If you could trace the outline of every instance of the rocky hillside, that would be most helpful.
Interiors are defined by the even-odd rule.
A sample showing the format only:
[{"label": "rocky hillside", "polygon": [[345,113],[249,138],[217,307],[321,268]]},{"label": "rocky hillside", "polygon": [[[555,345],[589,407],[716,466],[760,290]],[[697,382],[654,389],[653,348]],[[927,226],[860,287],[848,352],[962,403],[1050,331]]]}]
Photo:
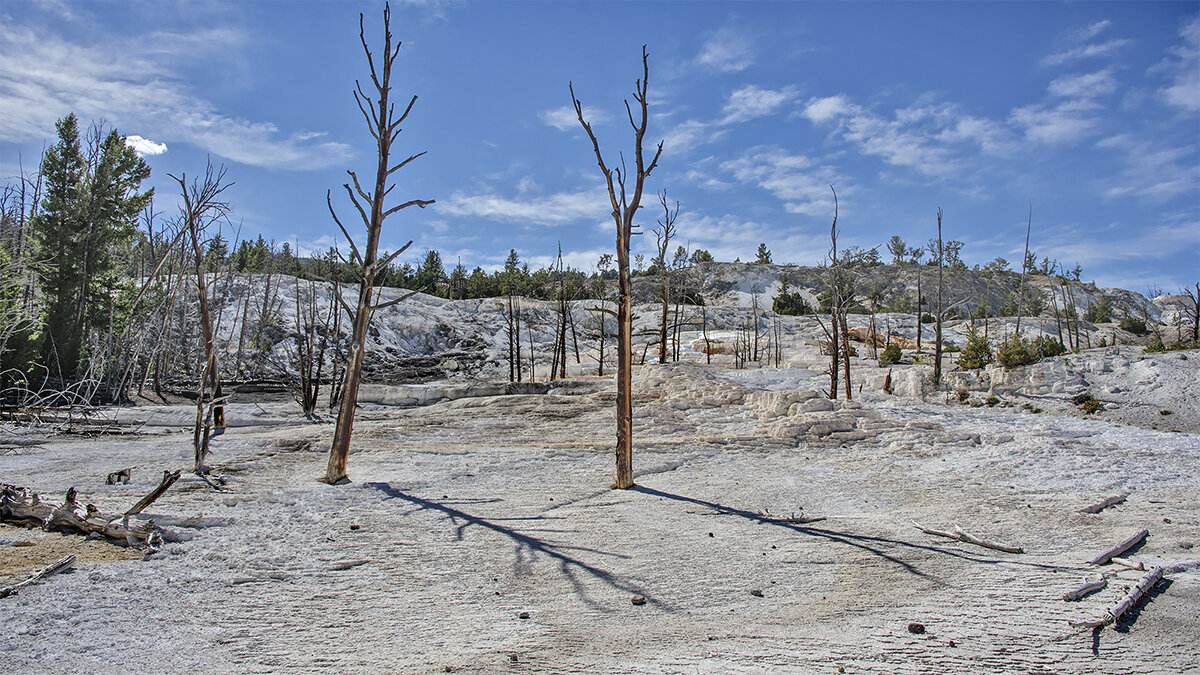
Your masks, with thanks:
[{"label": "rocky hillside", "polygon": [[[683,281],[689,292],[699,293],[708,305],[750,307],[757,300],[759,306],[769,308],[772,300],[779,292],[785,277],[790,291],[799,291],[812,306],[818,306],[817,296],[827,288],[827,270],[817,267],[746,263],[702,263],[684,272]],[[936,297],[937,269],[925,265],[905,264],[855,268],[850,271],[860,303],[867,304],[867,296],[877,290],[881,301],[877,310],[905,311],[900,307],[915,306],[919,274],[921,278],[921,293],[926,299],[926,312]],[[943,279],[945,307],[956,305],[965,314],[971,314],[982,302],[990,306],[992,316],[1020,286],[1019,273],[965,270],[945,270]],[[1069,293],[1081,316],[1103,296],[1111,300],[1114,319],[1129,316],[1157,321],[1163,316],[1164,305],[1136,292],[1117,288],[1098,288],[1094,284],[1069,281]],[[1062,282],[1057,278],[1032,274],[1026,276],[1026,285],[1041,292],[1047,304],[1042,316],[1054,317],[1051,291],[1058,295],[1061,312]],[[661,285],[656,277],[644,276],[634,279],[635,298],[639,302],[654,302],[661,294]],[[1175,296],[1161,296],[1164,303]]]}]

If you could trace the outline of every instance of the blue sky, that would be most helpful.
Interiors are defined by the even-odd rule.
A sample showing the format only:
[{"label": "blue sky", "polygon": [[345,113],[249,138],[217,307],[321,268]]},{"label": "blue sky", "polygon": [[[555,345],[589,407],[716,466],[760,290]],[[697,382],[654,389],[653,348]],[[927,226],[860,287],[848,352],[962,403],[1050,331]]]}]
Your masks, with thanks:
[{"label": "blue sky", "polygon": [[[663,189],[681,204],[678,243],[711,250],[720,260],[751,259],[759,242],[766,242],[776,261],[815,265],[824,253],[833,206],[827,184],[837,187],[843,244],[871,247],[897,234],[914,244],[936,234],[935,210],[943,208],[945,237],[963,240],[968,264],[1020,259],[1029,202],[1033,205],[1032,249],[1084,269],[1083,279],[1144,291],[1150,283],[1169,291],[1200,277],[1200,10],[1195,3],[442,2],[393,3],[393,33],[404,42],[393,83],[397,97],[420,96],[394,152],[429,154],[397,174],[396,199],[437,199],[437,205],[392,216],[384,233],[385,247],[415,239],[408,261],[437,248],[448,265],[495,267],[513,247],[534,266],[547,264],[561,242],[571,264],[586,269],[613,246],[615,230],[590,144],[571,114],[567,83],[572,80],[610,163],[633,146],[623,106],[641,72],[640,45],[650,49],[650,140],[666,140],[662,161],[649,180],[642,221],[650,227],[661,215],[654,193]],[[358,12],[366,12],[368,40],[379,51],[382,3],[326,2],[7,2],[0,2],[0,177],[34,165],[58,118],[74,110],[84,121],[102,118],[142,140],[162,214],[176,205],[168,173],[201,172],[208,155],[238,184],[228,193],[243,236],[290,240],[306,251],[334,244],[336,229],[324,206],[328,188],[348,220],[351,207],[337,196],[347,168],[371,175],[374,149],[350,93],[354,79],[367,76],[358,36]],[[655,241],[650,234],[635,239],[635,252],[650,253]]]}]

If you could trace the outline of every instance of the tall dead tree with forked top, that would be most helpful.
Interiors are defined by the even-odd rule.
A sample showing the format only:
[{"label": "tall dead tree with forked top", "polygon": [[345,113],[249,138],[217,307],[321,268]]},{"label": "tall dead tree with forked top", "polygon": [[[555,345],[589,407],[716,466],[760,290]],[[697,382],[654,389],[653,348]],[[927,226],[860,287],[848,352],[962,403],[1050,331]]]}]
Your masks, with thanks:
[{"label": "tall dead tree with forked top", "polygon": [[[634,148],[635,170],[632,176],[627,172],[622,154],[620,167],[609,168],[603,157],[596,137],[590,125],[584,118],[581,101],[574,95],[573,84],[569,82],[569,89],[578,119],[590,139],[600,169],[605,178],[617,231],[616,248],[618,267],[618,327],[616,480],[613,486],[618,489],[633,488],[632,451],[632,398],[631,394],[632,352],[631,340],[632,326],[630,261],[630,239],[634,232],[633,220],[640,206],[645,180],[656,166],[663,150],[663,141],[659,142],[652,161],[647,166],[643,154],[643,140],[647,125],[648,53],[644,44],[642,49],[643,77],[635,82],[634,98],[640,109],[640,118],[636,120],[627,99],[625,103],[629,120],[634,132]],[[632,196],[627,191],[627,181],[633,179]]]},{"label": "tall dead tree with forked top", "polygon": [[327,191],[327,204],[332,217],[348,241],[359,286],[357,306],[353,308],[339,295],[338,300],[352,320],[352,337],[346,358],[341,402],[324,482],[334,484],[348,480],[346,466],[365,351],[365,342],[371,318],[376,310],[396,304],[413,294],[404,294],[387,302],[373,304],[372,297],[376,276],[411,245],[410,241],[389,255],[379,257],[379,242],[383,224],[389,216],[410,206],[426,207],[435,201],[415,199],[387,208],[384,201],[395,185],[387,185],[391,175],[426,153],[414,154],[395,164],[390,163],[392,146],[402,130],[400,125],[405,121],[418,97],[414,95],[399,116],[390,98],[392,69],[401,45],[398,41],[393,48],[390,26],[390,7],[384,5],[384,47],[381,68],[376,68],[376,61],[366,41],[362,17],[360,13],[360,40],[369,64],[373,96],[368,96],[357,79],[354,97],[377,146],[377,168],[373,192],[364,191],[354,171],[347,172],[353,182],[342,185],[367,229],[366,247],[360,250],[332,207],[331,196]]}]

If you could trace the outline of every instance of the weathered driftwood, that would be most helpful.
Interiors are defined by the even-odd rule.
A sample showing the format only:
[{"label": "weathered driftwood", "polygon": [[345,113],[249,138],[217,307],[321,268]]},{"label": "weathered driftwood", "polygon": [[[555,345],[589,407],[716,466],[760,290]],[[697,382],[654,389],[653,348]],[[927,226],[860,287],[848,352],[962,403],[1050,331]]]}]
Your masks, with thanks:
[{"label": "weathered driftwood", "polygon": [[1122,503],[1127,499],[1128,493],[1108,497],[1097,503],[1080,509],[1081,513],[1095,514],[1111,506]]},{"label": "weathered driftwood", "polygon": [[939,530],[927,528],[914,521],[912,524],[925,533],[956,540],[995,550],[1011,553],[1020,554],[1024,553],[1023,547],[1010,546],[981,539],[964,531],[960,527],[956,526],[953,532]]},{"label": "weathered driftwood", "polygon": [[[0,483],[0,521],[30,527],[39,527],[46,530],[87,535],[98,534],[119,545],[156,550],[162,545],[162,538],[153,520],[130,521],[131,513],[120,515],[104,515],[92,503],[82,507],[76,499],[77,493],[73,487],[68,490],[63,503],[58,506],[51,505],[27,488]],[[134,507],[139,511],[163,493],[179,477],[177,471],[174,475],[168,473],[161,484]]]},{"label": "weathered driftwood", "polygon": [[1073,590],[1063,594],[1062,599],[1065,601],[1078,601],[1090,594],[1103,589],[1107,586],[1107,578],[1101,574],[1096,580],[1088,582]]},{"label": "weathered driftwood", "polygon": [[1112,557],[1111,562],[1132,570],[1145,571],[1146,568],[1143,562],[1136,562],[1120,557]]},{"label": "weathered driftwood", "polygon": [[171,485],[178,480],[181,474],[180,469],[172,473],[168,470],[164,470],[163,478],[158,486],[125,512],[125,516],[139,514],[148,506],[158,499]]},{"label": "weathered driftwood", "polygon": [[1164,571],[1162,567],[1153,567],[1147,574],[1142,577],[1120,602],[1111,609],[1105,612],[1098,620],[1085,622],[1072,622],[1073,626],[1083,628],[1099,628],[1114,623],[1126,612],[1135,606],[1144,594],[1150,590],[1162,577]]},{"label": "weathered driftwood", "polygon": [[67,555],[48,566],[32,574],[26,579],[16,584],[0,589],[0,598],[5,598],[15,593],[20,588],[57,573],[65,571],[74,565],[76,561],[76,555]]},{"label": "weathered driftwood", "polygon": [[1101,565],[1105,564],[1111,560],[1139,543],[1148,536],[1148,529],[1143,529],[1122,542],[1093,558],[1090,563],[1096,565]]}]

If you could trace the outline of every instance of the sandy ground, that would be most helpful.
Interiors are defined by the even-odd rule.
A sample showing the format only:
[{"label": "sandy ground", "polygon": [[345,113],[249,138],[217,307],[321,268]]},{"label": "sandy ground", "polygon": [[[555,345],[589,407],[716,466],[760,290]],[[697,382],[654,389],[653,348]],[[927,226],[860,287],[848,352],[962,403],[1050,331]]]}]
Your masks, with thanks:
[{"label": "sandy ground", "polygon": [[[683,365],[641,368],[636,383],[636,490],[611,491],[612,392],[478,397],[405,408],[366,405],[360,411],[348,486],[320,485],[332,424],[305,422],[286,404],[239,404],[230,408],[231,429],[214,441],[213,465],[226,482],[221,493],[188,474],[150,509],[170,542],[142,561],[83,554],[75,572],[46,580],[0,602],[0,659],[7,672],[292,672],[969,673],[1200,673],[1200,435],[1150,430],[1097,418],[1058,416],[864,392],[853,404],[818,397],[822,377],[810,370],[735,371]],[[146,422],[138,436],[51,439],[4,448],[0,478],[56,495],[72,485],[104,511],[121,510],[155,485],[163,469],[188,466],[190,408],[162,407],[119,412]],[[1109,587],[1075,604],[1059,598],[1096,571],[1083,562],[1144,526],[1151,535],[1131,559],[1171,567],[1164,583],[1114,628],[1078,632],[1068,622],[1097,618],[1142,574],[1113,567]],[[105,544],[1,526],[0,575],[7,584],[74,548]],[[922,534],[911,521],[1025,547],[1025,554],[1003,553]],[[1080,508],[1124,491],[1129,500],[1093,516]],[[131,485],[104,486],[107,472],[134,466]],[[799,515],[828,517],[808,525],[781,521]]]}]

